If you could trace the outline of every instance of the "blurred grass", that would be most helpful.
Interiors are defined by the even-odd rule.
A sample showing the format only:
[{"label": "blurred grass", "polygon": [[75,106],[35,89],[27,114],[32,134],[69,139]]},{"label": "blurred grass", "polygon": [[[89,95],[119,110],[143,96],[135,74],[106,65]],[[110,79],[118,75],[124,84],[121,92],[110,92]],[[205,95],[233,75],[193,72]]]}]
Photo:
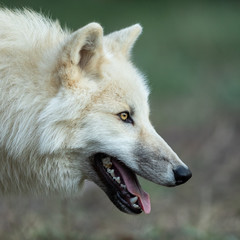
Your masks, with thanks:
[{"label": "blurred grass", "polygon": [[193,170],[193,179],[185,185],[170,190],[142,180],[145,189],[150,193],[152,200],[152,211],[151,215],[128,216],[115,209],[102,191],[89,184],[83,196],[65,200],[56,198],[51,199],[14,198],[1,200],[0,211],[0,239],[32,239],[36,240],[69,239],[96,239],[139,240],[143,239],[200,240],[240,240],[240,195],[239,191],[240,119],[240,1],[126,1],[94,0],[84,1],[10,0],[4,0],[1,5],[14,8],[30,7],[60,20],[61,24],[75,30],[92,21],[101,22],[106,33],[128,26],[137,22],[141,23],[144,30],[134,49],[133,58],[137,66],[147,75],[152,92],[150,100],[152,112],[151,116],[153,123],[160,133]]}]

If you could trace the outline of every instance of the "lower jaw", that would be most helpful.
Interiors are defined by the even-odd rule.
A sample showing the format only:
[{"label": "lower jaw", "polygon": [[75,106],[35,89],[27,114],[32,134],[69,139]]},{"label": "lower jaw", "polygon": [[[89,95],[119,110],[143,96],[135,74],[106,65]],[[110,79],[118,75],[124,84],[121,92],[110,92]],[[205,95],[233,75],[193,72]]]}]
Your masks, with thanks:
[{"label": "lower jaw", "polygon": [[140,209],[132,209],[128,204],[121,196],[119,192],[114,192],[114,193],[107,191],[105,191],[107,195],[114,205],[121,211],[125,213],[136,215],[142,213],[142,210]]},{"label": "lower jaw", "polygon": [[123,199],[118,191],[117,194],[117,200],[119,205],[119,203],[122,204],[122,207],[120,208],[119,209],[124,212],[131,214],[138,214],[142,213],[142,209],[138,208],[140,209],[135,209],[130,206],[129,205],[124,198]]},{"label": "lower jaw", "polygon": [[108,176],[104,174],[104,170],[101,161],[99,161],[99,159],[95,157],[93,163],[94,168],[101,180],[103,184],[103,188],[101,185],[100,187],[102,188],[109,198],[118,209],[123,212],[130,214],[140,214],[142,211],[142,209],[136,209],[132,207],[131,206],[126,199],[125,200],[127,193],[129,198],[134,196],[126,190],[126,192],[123,192],[119,190],[118,189],[115,185],[115,184],[109,181]]}]

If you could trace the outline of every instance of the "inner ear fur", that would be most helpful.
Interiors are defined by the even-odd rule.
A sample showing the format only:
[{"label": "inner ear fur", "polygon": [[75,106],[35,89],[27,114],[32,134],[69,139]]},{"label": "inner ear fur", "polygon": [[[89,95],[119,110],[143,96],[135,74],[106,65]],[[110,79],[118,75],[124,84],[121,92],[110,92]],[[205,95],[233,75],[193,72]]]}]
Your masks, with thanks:
[{"label": "inner ear fur", "polygon": [[91,58],[92,57],[96,54],[102,52],[102,50],[103,28],[97,23],[91,23],[89,24],[70,35],[70,39],[68,40],[67,44],[70,49],[70,56],[72,63],[76,65],[79,63],[80,67],[85,67]]},{"label": "inner ear fur", "polygon": [[102,55],[103,33],[103,29],[100,24],[96,23],[90,23],[84,27],[72,33],[68,38],[65,43],[61,53],[61,58],[60,62],[65,70],[60,72],[64,73],[65,81],[73,76],[65,76],[70,74],[75,75],[74,73],[79,70],[85,72],[97,71],[98,62]]}]

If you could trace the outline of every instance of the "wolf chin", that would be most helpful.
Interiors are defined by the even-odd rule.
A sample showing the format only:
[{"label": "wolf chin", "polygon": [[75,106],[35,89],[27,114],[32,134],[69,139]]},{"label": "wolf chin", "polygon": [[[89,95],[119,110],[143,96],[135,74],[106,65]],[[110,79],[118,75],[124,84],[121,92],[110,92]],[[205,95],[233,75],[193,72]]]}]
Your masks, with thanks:
[{"label": "wolf chin", "polygon": [[78,192],[85,179],[95,182],[108,196],[113,203],[123,212],[137,214],[142,212],[149,213],[151,209],[149,196],[141,187],[137,179],[136,174],[141,176],[155,183],[166,186],[175,186],[186,182],[191,176],[191,172],[162,138],[158,135],[149,121],[148,88],[144,77],[131,62],[131,50],[136,40],[142,31],[142,27],[137,24],[104,36],[102,27],[97,23],[91,23],[72,33],[68,30],[63,30],[58,23],[29,10],[17,11],[2,9],[0,13],[0,145],[0,194],[72,194]]}]

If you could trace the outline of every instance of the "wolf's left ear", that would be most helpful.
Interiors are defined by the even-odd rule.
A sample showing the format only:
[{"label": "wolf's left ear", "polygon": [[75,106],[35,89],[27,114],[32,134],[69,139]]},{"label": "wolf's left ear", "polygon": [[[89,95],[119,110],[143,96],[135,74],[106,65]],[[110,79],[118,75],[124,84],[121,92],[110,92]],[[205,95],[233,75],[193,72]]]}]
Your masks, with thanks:
[{"label": "wolf's left ear", "polygon": [[131,51],[135,43],[142,31],[142,28],[140,24],[136,24],[118,31],[112,33],[106,36],[106,40],[108,44],[112,49],[110,49],[114,52],[115,51],[120,52],[128,58],[130,57]]},{"label": "wolf's left ear", "polygon": [[83,68],[88,64],[91,59],[95,54],[99,54],[100,51],[101,53],[102,48],[103,30],[100,24],[96,23],[91,23],[71,34],[65,46],[65,52],[70,55],[69,56],[73,64],[79,64],[81,68]]},{"label": "wolf's left ear", "polygon": [[97,73],[97,67],[102,55],[103,33],[103,29],[100,24],[96,23],[91,23],[76,31],[69,36],[64,45],[61,51],[60,64],[62,67],[60,73],[62,76],[63,81],[69,85],[68,81],[72,81],[76,72],[77,71],[91,73]]}]

